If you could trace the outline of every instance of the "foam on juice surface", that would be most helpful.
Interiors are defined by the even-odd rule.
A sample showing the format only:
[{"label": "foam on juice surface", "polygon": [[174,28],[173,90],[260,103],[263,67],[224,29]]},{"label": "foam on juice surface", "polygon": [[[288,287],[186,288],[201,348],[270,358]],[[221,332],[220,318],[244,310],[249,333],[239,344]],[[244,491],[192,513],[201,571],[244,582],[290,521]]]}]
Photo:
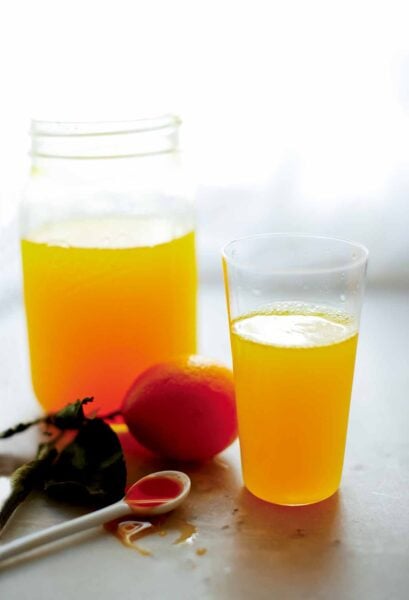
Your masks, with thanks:
[{"label": "foam on juice surface", "polygon": [[150,247],[167,242],[185,235],[194,228],[187,218],[172,219],[165,216],[148,216],[114,217],[106,217],[64,221],[43,226],[26,236],[27,240],[38,243],[44,243],[51,246],[86,248],[115,248]]},{"label": "foam on juice surface", "polygon": [[268,308],[263,311],[247,315],[236,320],[233,324],[233,333],[251,341],[258,343],[283,347],[308,347],[323,346],[336,343],[344,340],[356,333],[356,326],[353,319],[349,315],[310,305],[305,305],[298,303],[286,303],[285,307],[279,304]]}]

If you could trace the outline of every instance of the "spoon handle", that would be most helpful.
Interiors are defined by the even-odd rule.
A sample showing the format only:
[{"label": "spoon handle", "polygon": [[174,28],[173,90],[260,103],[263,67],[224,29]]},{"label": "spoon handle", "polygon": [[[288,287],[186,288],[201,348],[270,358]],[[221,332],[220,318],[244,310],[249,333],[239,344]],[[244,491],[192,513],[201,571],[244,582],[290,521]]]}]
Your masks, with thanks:
[{"label": "spoon handle", "polygon": [[91,513],[48,528],[43,530],[23,537],[4,545],[0,545],[0,562],[43,545],[99,525],[114,519],[119,518],[131,512],[129,506],[122,500],[109,506]]}]

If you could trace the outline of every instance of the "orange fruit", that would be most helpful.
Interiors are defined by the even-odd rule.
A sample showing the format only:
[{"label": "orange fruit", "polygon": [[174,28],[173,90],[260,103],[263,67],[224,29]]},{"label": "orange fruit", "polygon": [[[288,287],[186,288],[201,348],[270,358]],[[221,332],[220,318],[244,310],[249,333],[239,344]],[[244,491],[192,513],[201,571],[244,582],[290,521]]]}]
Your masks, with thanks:
[{"label": "orange fruit", "polygon": [[196,355],[191,355],[178,358],[152,366],[137,377],[125,397],[122,408],[123,417],[131,433],[143,446],[161,456],[183,461],[200,461],[209,459],[229,446],[237,436],[237,423],[233,379],[231,370],[212,360]]}]

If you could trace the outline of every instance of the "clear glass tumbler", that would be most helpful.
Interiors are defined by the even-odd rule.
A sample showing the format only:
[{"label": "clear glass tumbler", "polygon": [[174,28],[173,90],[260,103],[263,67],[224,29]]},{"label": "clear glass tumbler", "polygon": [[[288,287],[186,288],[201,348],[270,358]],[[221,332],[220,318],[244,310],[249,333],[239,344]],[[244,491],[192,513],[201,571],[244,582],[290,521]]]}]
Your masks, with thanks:
[{"label": "clear glass tumbler", "polygon": [[291,234],[265,234],[232,241],[222,249],[236,391],[243,476],[246,487],[257,497],[273,503],[285,505],[303,505],[318,502],[334,494],[340,485],[343,463],[360,315],[368,253],[361,244],[331,238]]},{"label": "clear glass tumbler", "polygon": [[93,123],[72,123],[32,122],[32,168],[21,211],[21,241],[25,302],[34,393],[45,410],[52,411],[85,395],[95,397],[90,410],[112,411],[119,407],[125,393],[137,375],[152,364],[182,353],[194,353],[196,349],[196,301],[197,283],[192,186],[181,165],[178,144],[179,118],[171,115],[128,122]]}]

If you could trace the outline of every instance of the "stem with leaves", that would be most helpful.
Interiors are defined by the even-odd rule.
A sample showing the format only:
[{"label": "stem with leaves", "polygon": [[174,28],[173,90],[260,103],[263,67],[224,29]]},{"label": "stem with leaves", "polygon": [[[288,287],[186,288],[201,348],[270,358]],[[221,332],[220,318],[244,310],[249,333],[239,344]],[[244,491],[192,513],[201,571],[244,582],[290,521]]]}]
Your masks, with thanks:
[{"label": "stem with leaves", "polygon": [[[0,533],[16,509],[34,489],[41,489],[52,496],[66,501],[97,504],[102,506],[123,497],[126,479],[125,464],[120,443],[115,433],[102,419],[86,417],[83,410],[84,405],[92,402],[92,398],[86,398],[68,405],[56,413],[28,422],[19,424],[1,433],[0,438],[8,438],[27,429],[33,425],[42,424],[55,428],[58,432],[50,441],[40,444],[35,459],[19,467],[11,477],[12,489],[0,512]],[[61,446],[61,440],[65,436],[68,441]],[[64,435],[70,431],[75,434],[73,439],[72,435]]]}]

